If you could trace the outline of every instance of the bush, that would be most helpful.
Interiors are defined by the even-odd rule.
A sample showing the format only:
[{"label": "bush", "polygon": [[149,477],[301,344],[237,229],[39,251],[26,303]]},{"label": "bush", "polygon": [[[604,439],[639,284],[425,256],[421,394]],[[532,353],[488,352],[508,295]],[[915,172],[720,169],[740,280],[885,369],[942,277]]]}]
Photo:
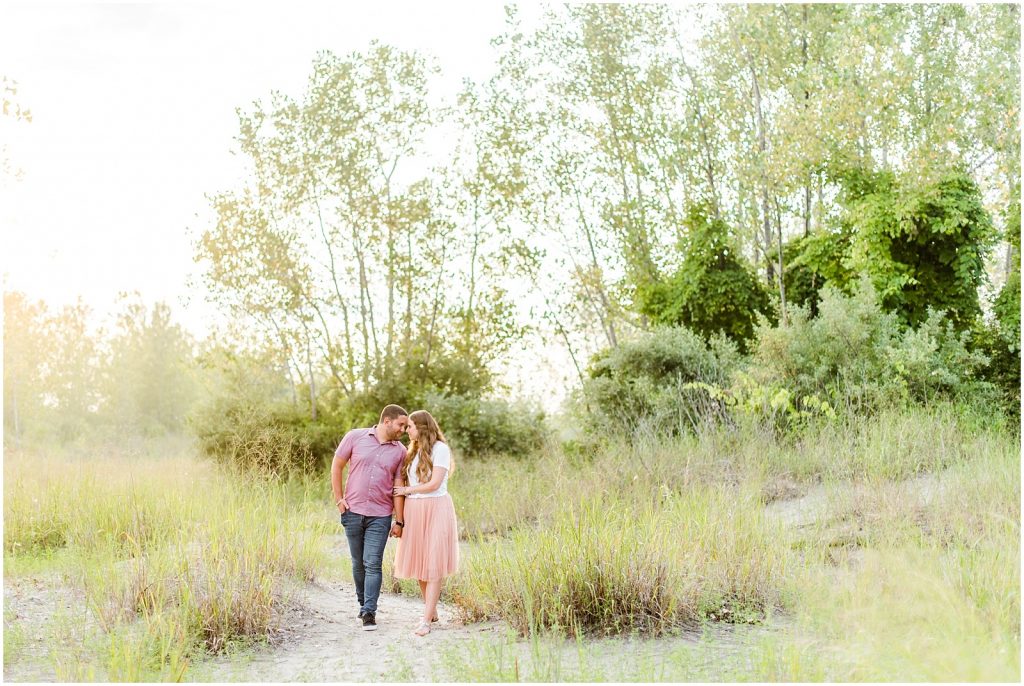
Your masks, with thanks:
[{"label": "bush", "polygon": [[342,426],[328,418],[313,422],[290,409],[260,407],[247,403],[222,400],[192,418],[192,426],[203,452],[217,461],[229,465],[242,471],[265,475],[285,476],[294,473],[309,473],[323,469],[329,462],[345,431]]},{"label": "bush", "polygon": [[812,317],[817,316],[820,291],[826,284],[844,292],[855,278],[847,265],[853,233],[849,226],[843,225],[836,231],[821,231],[789,241],[784,245],[784,257],[785,263],[784,280],[787,302],[809,308]]},{"label": "bush", "polygon": [[694,382],[716,385],[724,384],[741,359],[736,345],[721,335],[713,337],[709,344],[695,333],[683,327],[665,327],[597,354],[592,361],[582,391],[582,399],[604,434],[608,428],[633,430],[646,421],[668,421],[670,431],[676,431],[685,426],[697,426],[717,411],[717,404],[704,389],[687,387]]},{"label": "bush", "polygon": [[1018,333],[1017,346],[1008,341],[1003,328],[997,324],[986,324],[979,322],[972,333],[972,341],[976,349],[988,358],[988,364],[981,372],[981,377],[997,389],[1001,407],[1008,417],[1016,419],[1020,417],[1021,407],[1021,362]]},{"label": "bush", "polygon": [[433,392],[426,395],[423,407],[433,415],[455,450],[471,455],[502,454],[522,457],[534,450],[542,441],[546,432],[543,412],[520,403],[511,403],[498,399],[490,399]]},{"label": "bush", "polygon": [[918,327],[902,329],[895,314],[883,311],[877,295],[870,283],[865,278],[852,296],[846,296],[830,287],[823,288],[818,318],[811,319],[808,309],[794,306],[787,322],[775,328],[762,321],[750,372],[761,383],[778,384],[799,396],[817,396],[848,410],[872,410],[888,404],[916,401],[923,402],[937,397],[991,397],[992,385],[976,380],[976,374],[987,361],[983,354],[969,350],[967,333],[958,334],[942,312],[930,311]]},{"label": "bush", "polygon": [[[217,461],[245,471],[266,475],[284,476],[289,474],[321,472],[329,465],[336,448],[347,430],[375,425],[383,404],[354,411],[354,404],[346,406],[347,413],[328,414],[323,412],[315,423],[289,406],[261,407],[250,402],[221,399],[193,417],[192,426],[203,452]],[[543,411],[499,400],[429,391],[420,399],[402,404],[407,410],[426,409],[436,418],[454,448],[464,455],[500,454],[523,455],[531,451],[543,440],[545,429]]]}]

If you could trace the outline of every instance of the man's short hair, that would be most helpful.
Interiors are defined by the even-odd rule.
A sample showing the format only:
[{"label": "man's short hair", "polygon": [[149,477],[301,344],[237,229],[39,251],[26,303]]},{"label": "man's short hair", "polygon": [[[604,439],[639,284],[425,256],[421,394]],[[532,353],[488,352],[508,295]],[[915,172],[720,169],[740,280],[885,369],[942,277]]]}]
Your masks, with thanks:
[{"label": "man's short hair", "polygon": [[380,417],[380,422],[391,420],[403,416],[407,416],[408,412],[398,405],[392,404],[388,404],[382,411]]}]

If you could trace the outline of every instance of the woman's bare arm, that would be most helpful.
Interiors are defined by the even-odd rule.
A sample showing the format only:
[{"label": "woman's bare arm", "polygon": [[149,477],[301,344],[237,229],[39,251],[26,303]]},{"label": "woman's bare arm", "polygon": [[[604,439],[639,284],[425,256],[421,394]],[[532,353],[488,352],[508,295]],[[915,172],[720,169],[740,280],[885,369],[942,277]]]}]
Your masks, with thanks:
[{"label": "woman's bare arm", "polygon": [[413,487],[402,487],[396,486],[394,490],[395,495],[423,494],[437,491],[440,487],[448,470],[444,467],[433,467],[431,478],[427,483],[418,485]]}]

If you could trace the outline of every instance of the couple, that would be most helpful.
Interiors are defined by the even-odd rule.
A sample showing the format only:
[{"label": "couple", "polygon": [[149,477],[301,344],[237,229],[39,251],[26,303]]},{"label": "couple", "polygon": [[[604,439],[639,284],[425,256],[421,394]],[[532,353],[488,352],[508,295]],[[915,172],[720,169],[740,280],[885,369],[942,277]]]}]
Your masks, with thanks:
[{"label": "couple", "polygon": [[[424,614],[414,633],[421,637],[429,634],[431,622],[437,621],[437,605],[444,579],[457,571],[459,554],[456,517],[452,501],[447,492],[447,480],[452,467],[452,455],[445,438],[433,417],[425,409],[409,413],[397,405],[388,405],[382,411],[378,424],[368,429],[354,429],[346,434],[335,452],[331,472],[332,491],[349,544],[353,576],[360,608],[359,616],[364,630],[376,630],[377,603],[382,583],[382,562],[388,535],[399,539],[394,571],[396,578],[417,578],[425,604]],[[410,439],[408,450],[397,440],[407,431]],[[343,469],[350,465],[347,482],[343,484]]]}]

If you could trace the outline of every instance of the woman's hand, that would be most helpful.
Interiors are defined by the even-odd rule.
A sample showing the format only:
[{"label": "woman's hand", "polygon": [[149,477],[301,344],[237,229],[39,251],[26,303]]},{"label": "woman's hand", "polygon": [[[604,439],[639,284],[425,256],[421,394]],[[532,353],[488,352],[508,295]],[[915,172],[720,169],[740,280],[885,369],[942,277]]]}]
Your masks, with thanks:
[{"label": "woman's hand", "polygon": [[393,490],[393,495],[398,496],[405,496],[409,495],[411,491],[411,487],[399,486],[395,486]]}]

